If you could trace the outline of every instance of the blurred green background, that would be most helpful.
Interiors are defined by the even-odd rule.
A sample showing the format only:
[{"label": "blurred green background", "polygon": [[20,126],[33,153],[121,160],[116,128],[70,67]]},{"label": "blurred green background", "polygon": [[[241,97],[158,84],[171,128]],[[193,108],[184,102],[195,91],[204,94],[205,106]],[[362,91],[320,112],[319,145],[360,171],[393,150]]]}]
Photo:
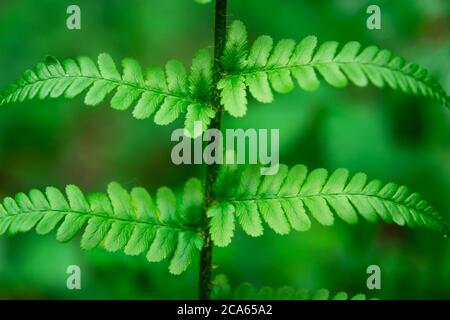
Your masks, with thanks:
[{"label": "blurred green background", "polygon": [[[373,88],[336,90],[324,84],[316,93],[306,93],[298,89],[288,95],[277,95],[275,104],[267,106],[252,101],[247,117],[237,120],[224,116],[225,127],[243,127],[280,128],[281,162],[289,164],[304,163],[309,167],[348,168],[353,172],[364,171],[371,177],[401,183],[420,193],[450,222],[450,112],[433,102],[406,96],[388,89],[378,90]],[[0,108],[0,197],[35,187],[58,186],[74,183],[89,191],[103,191],[109,181],[115,180],[127,187],[141,185],[153,192],[162,184],[177,188],[191,175],[203,176],[202,166],[174,166],[170,160],[170,132],[182,125],[181,121],[166,127],[157,127],[152,120],[135,121],[129,112],[117,112],[103,104],[97,108],[84,107],[81,96],[73,100],[32,101]],[[233,286],[248,280],[256,285],[282,286],[287,285],[314,290],[323,287],[336,291],[360,292],[386,299],[450,299],[450,248],[448,240],[431,231],[362,222],[356,226],[349,226],[338,220],[334,228],[314,224],[311,231],[279,236],[267,228],[265,235],[255,239],[244,236],[239,229],[230,247],[215,250],[216,273],[227,273]],[[191,0],[107,0],[99,1],[1,0],[0,5],[0,88],[4,88],[18,78],[25,69],[33,66],[48,54],[61,58],[109,52],[118,61],[124,57],[136,58],[145,66],[162,65],[171,58],[178,58],[187,65],[198,48],[212,46],[213,4],[200,5]],[[326,1],[292,0],[229,0],[229,18],[244,20],[253,39],[260,34],[270,34],[276,39],[290,37],[298,40],[309,34],[316,34],[320,40],[359,41],[364,45],[374,44],[389,49],[425,67],[450,91],[450,2],[446,0],[330,0]],[[128,257],[121,253],[111,254],[98,250],[83,252],[76,240],[66,244],[57,243],[52,235],[41,237],[31,233],[0,238],[0,298],[148,299],[197,298],[197,261],[181,276],[168,275],[167,263],[149,264],[144,257]],[[82,272],[82,291],[66,290],[66,267],[72,264],[80,265]],[[380,265],[382,272],[382,289],[369,292],[366,287],[366,268],[372,264]],[[66,9],[71,3],[81,6],[82,30],[72,31],[66,29]],[[379,4],[382,11],[382,30],[366,29],[366,9],[369,4]]]}]

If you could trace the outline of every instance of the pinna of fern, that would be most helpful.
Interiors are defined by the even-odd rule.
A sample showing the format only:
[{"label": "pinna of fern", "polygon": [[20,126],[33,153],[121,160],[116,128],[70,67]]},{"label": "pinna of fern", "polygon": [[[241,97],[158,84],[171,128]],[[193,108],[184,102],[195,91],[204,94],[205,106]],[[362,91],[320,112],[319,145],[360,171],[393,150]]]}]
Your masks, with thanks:
[{"label": "pinna of fern", "polygon": [[[243,283],[233,290],[226,275],[222,274],[218,274],[213,280],[213,286],[211,296],[212,299],[219,300],[227,300],[231,299],[242,300],[367,300],[366,295],[360,293],[352,296],[345,292],[341,291],[333,295],[326,289],[320,289],[311,293],[306,289],[298,289],[288,286],[284,286],[276,289],[267,286],[260,288],[255,288],[251,283]],[[376,300],[376,298],[371,298],[371,300]]]},{"label": "pinna of fern", "polygon": [[137,119],[146,119],[153,115],[155,123],[159,125],[166,125],[176,120],[182,113],[186,113],[185,125],[188,135],[193,135],[194,121],[202,121],[205,130],[216,113],[210,103],[212,92],[212,59],[208,50],[200,50],[193,60],[189,74],[182,63],[176,60],[172,60],[167,63],[164,70],[156,67],[147,68],[144,73],[136,60],[128,58],[122,60],[123,73],[121,75],[110,55],[103,53],[98,56],[97,63],[85,56],[79,57],[75,60],[67,59],[61,62],[53,57],[47,57],[43,63],[39,63],[34,70],[25,71],[23,77],[1,94],[0,99],[0,105],[9,103],[20,102],[36,98],[40,99],[64,97],[73,98],[86,91],[84,103],[89,106],[94,106],[103,102],[110,93],[114,93],[111,99],[111,108],[118,110],[126,110],[133,106],[133,116]]},{"label": "pinna of fern", "polygon": [[[230,25],[226,38],[225,47],[219,63],[222,71],[217,87],[221,95],[220,104],[231,116],[240,117],[246,115],[248,101],[247,90],[258,102],[269,103],[274,99],[273,91],[286,94],[294,88],[293,76],[303,90],[310,91],[318,89],[320,84],[318,74],[329,84],[337,88],[346,87],[350,81],[359,87],[364,87],[371,83],[377,87],[389,87],[406,93],[430,98],[448,106],[449,99],[441,86],[421,67],[414,63],[406,63],[404,59],[393,55],[390,51],[371,46],[361,49],[361,45],[354,41],[346,43],[339,51],[337,42],[330,41],[318,46],[316,36],[309,36],[297,43],[291,39],[282,39],[275,46],[271,36],[259,36],[249,50],[246,28],[242,22],[235,21]],[[36,98],[43,99],[60,97],[73,98],[86,91],[84,103],[88,105],[98,105],[111,93],[111,107],[118,110],[125,110],[133,107],[133,116],[138,119],[146,119],[153,115],[156,125],[167,125],[186,113],[185,126],[187,135],[194,137],[194,121],[201,121],[205,131],[218,111],[212,105],[213,85],[213,64],[210,52],[203,48],[194,58],[188,73],[181,62],[173,59],[167,63],[164,71],[160,68],[147,68],[144,72],[137,61],[127,58],[122,61],[122,75],[118,70],[111,57],[105,53],[99,55],[96,63],[88,57],[60,61],[50,56],[33,70],[27,70],[22,77],[0,95],[0,105]]]},{"label": "pinna of fern", "polygon": [[43,235],[56,229],[56,239],[61,242],[68,242],[81,232],[81,248],[87,250],[99,247],[111,252],[123,250],[125,254],[133,256],[145,253],[148,261],[158,262],[170,257],[169,271],[174,274],[180,274],[186,269],[203,245],[203,238],[200,234],[200,225],[203,201],[203,193],[201,183],[198,179],[190,179],[185,185],[181,198],[177,199],[172,191],[165,186],[157,190],[155,202],[144,188],[133,188],[130,193],[117,183],[108,184],[107,193],[91,193],[85,196],[78,187],[71,185],[66,186],[66,196],[57,188],[49,187],[43,192],[34,188],[28,194],[21,192],[13,197],[6,197],[0,205],[0,235],[6,233],[13,235],[20,232],[26,232],[34,228],[38,234]]},{"label": "pinna of fern", "polygon": [[274,100],[273,91],[280,93],[288,93],[294,89],[293,77],[301,88],[307,91],[313,91],[319,88],[320,84],[318,73],[330,85],[337,88],[345,87],[350,82],[359,87],[365,87],[370,83],[380,88],[387,86],[393,89],[409,94],[431,98],[448,107],[449,103],[448,96],[438,82],[429,76],[425,69],[414,63],[406,63],[404,59],[394,55],[388,50],[382,50],[372,45],[361,50],[361,43],[354,41],[348,42],[338,51],[339,43],[334,41],[328,41],[317,47],[317,39],[314,35],[306,37],[298,43],[291,39],[282,39],[274,45],[274,41],[270,36],[264,35],[257,38],[249,50],[246,27],[241,21],[234,21],[229,28],[224,51],[221,59],[223,71],[222,77],[218,84],[218,88],[221,92],[221,103],[232,116],[239,117],[246,115],[247,105],[247,87],[250,94],[258,101],[264,103],[269,103]]},{"label": "pinna of fern", "polygon": [[329,175],[326,169],[321,168],[310,171],[303,165],[297,165],[289,168],[285,165],[280,165],[278,173],[270,176],[261,176],[258,166],[239,167],[235,166],[223,166],[214,187],[216,202],[206,213],[210,218],[210,228],[213,241],[218,246],[226,246],[232,241],[236,223],[240,224],[244,232],[250,236],[257,237],[262,235],[265,223],[278,234],[288,234],[290,230],[305,231],[310,230],[313,219],[323,226],[330,226],[334,224],[335,216],[349,224],[356,224],[360,217],[370,222],[382,221],[386,223],[394,223],[400,226],[423,227],[441,232],[444,236],[448,236],[449,230],[442,217],[424,200],[416,193],[410,192],[407,187],[391,183],[383,183],[379,180],[369,180],[363,172],[350,176],[347,169],[337,169]]},{"label": "pinna of fern", "polygon": [[[351,296],[347,293],[342,291],[334,294],[331,294],[329,290],[325,289],[319,289],[311,293],[306,289],[295,289],[289,286],[286,286],[275,289],[268,287],[264,287],[257,289],[249,283],[244,283],[238,286],[232,296],[235,300],[367,300],[366,295],[361,293]],[[369,300],[376,300],[374,297]]]}]

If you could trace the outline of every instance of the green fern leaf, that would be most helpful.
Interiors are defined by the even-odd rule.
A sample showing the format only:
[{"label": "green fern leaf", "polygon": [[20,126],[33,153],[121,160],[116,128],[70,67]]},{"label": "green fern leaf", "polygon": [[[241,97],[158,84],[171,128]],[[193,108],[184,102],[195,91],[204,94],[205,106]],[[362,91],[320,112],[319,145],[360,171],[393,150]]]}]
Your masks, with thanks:
[{"label": "green fern leaf", "polygon": [[171,189],[165,187],[158,189],[155,204],[150,195],[142,188],[134,188],[129,194],[118,182],[109,184],[107,193],[91,193],[85,196],[78,187],[72,185],[66,186],[66,196],[56,188],[48,187],[44,193],[38,190],[31,190],[28,194],[19,193],[13,198],[7,196],[0,205],[0,234],[7,233],[11,235],[20,232],[25,232],[35,228],[38,234],[46,234],[57,228],[57,241],[66,242],[81,234],[81,247],[86,250],[100,247],[111,252],[122,250],[128,255],[139,255],[146,252],[148,261],[159,261],[171,257],[169,269],[172,274],[179,274],[184,272],[194,257],[203,246],[203,238],[199,235],[203,198],[201,183],[198,179],[191,179],[186,183],[181,200],[177,200]]},{"label": "green fern leaf", "polygon": [[245,81],[244,77],[240,76],[235,76],[220,80],[217,87],[221,90],[221,104],[223,105],[225,110],[229,112],[232,116],[237,117],[243,117],[246,113],[247,107],[246,88]]},{"label": "green fern leaf", "polygon": [[[276,289],[267,286],[259,288],[255,288],[251,283],[241,283],[232,293],[228,280],[226,276],[221,274],[216,276],[213,282],[212,299],[229,299],[231,298],[237,300],[367,300],[366,295],[362,294],[357,294],[351,297],[345,292],[339,292],[332,296],[328,289],[320,289],[311,293],[306,289],[298,289],[288,286],[284,286]],[[369,300],[377,300],[373,298]]]},{"label": "green fern leaf", "polygon": [[[189,76],[189,91],[191,96],[195,99],[203,101],[211,101],[213,94],[213,69],[212,60],[208,51],[206,50],[200,50],[193,59]],[[196,122],[201,122],[202,126],[200,133],[205,131],[209,126],[211,121],[215,116],[215,111],[210,106],[199,103],[193,103],[188,106],[185,123],[185,128],[187,131],[186,135],[192,137],[197,137],[198,133],[194,131]]]},{"label": "green fern leaf", "polygon": [[275,92],[282,93],[290,92],[294,87],[292,76],[301,88],[307,91],[312,91],[318,89],[320,85],[318,74],[328,83],[333,86],[339,88],[347,86],[350,81],[358,87],[364,87],[371,83],[377,87],[387,86],[405,93],[431,98],[448,106],[449,100],[444,90],[437,81],[428,75],[425,69],[413,63],[406,63],[404,59],[393,55],[387,50],[381,50],[373,45],[362,50],[360,43],[354,41],[347,43],[339,50],[339,44],[333,41],[325,42],[317,48],[317,38],[309,35],[297,44],[291,39],[280,40],[274,47],[272,38],[268,36],[261,36],[256,39],[249,51],[247,47],[247,32],[243,23],[239,21],[234,21],[229,28],[225,47],[221,61],[224,74],[218,85],[222,98],[221,103],[230,114],[236,117],[242,117],[246,112],[247,104],[246,87],[255,99],[263,103],[269,103],[273,101],[272,88]]},{"label": "green fern leaf", "polygon": [[212,286],[210,298],[213,300],[224,299],[229,299],[231,294],[231,288],[228,277],[226,275],[222,274],[217,274],[212,281]]},{"label": "green fern leaf", "polygon": [[207,214],[210,219],[210,230],[212,237],[213,241],[219,246],[227,246],[231,241],[234,231],[234,215],[235,207],[229,203],[223,203],[214,206],[208,210]]},{"label": "green fern leaf", "polygon": [[245,69],[247,62],[248,51],[247,40],[247,33],[246,28],[243,22],[239,21],[235,21],[229,26],[224,49],[223,54],[221,58],[221,63],[224,70],[230,72],[235,71],[239,71]]},{"label": "green fern leaf", "polygon": [[295,166],[290,169],[284,165],[280,165],[278,173],[271,176],[261,176],[258,166],[249,166],[242,169],[225,166],[219,175],[214,189],[217,203],[208,209],[208,215],[211,219],[211,236],[216,245],[225,246],[230,243],[235,227],[235,217],[246,234],[256,237],[263,234],[263,221],[278,234],[288,234],[291,229],[305,231],[310,229],[312,218],[321,224],[327,226],[333,225],[336,216],[350,224],[358,223],[359,216],[370,222],[381,220],[387,223],[395,223],[400,226],[423,227],[439,231],[447,236],[449,231],[441,216],[416,193],[412,193],[405,187],[392,183],[384,184],[377,180],[368,181],[365,174],[359,173],[351,177],[346,169],[338,169],[329,175],[326,169],[316,169],[310,172],[302,165]]},{"label": "green fern leaf", "polygon": [[164,71],[158,68],[149,68],[143,71],[137,61],[127,58],[122,61],[122,76],[111,57],[105,53],[100,54],[96,63],[88,57],[80,57],[76,60],[68,59],[61,62],[52,57],[47,57],[44,63],[39,63],[34,70],[27,70],[21,78],[0,95],[0,105],[18,102],[36,98],[41,99],[62,97],[73,98],[86,91],[84,102],[86,105],[93,106],[100,104],[112,93],[111,107],[117,110],[126,110],[133,107],[133,116],[138,119],[146,119],[155,113],[155,122],[160,125],[166,125],[174,121],[183,113],[188,111],[186,122],[188,126],[187,131],[188,136],[193,135],[191,122],[202,121],[203,131],[207,128],[215,113],[210,103],[212,96],[212,59],[208,50],[201,50],[193,60],[189,75],[181,63],[174,60],[168,62]]}]

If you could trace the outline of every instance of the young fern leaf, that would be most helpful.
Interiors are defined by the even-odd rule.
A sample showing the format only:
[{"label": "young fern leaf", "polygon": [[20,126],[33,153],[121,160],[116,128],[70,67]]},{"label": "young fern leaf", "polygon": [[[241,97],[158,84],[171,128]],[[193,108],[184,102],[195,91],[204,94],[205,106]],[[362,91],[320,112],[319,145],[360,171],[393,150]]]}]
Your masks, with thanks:
[{"label": "young fern leaf", "polygon": [[191,179],[186,183],[181,200],[177,201],[173,192],[167,187],[160,188],[156,194],[156,201],[142,188],[135,188],[129,193],[117,183],[108,184],[107,193],[92,193],[85,196],[78,187],[71,185],[66,186],[66,197],[60,190],[48,186],[44,192],[34,189],[27,194],[19,192],[14,198],[6,197],[0,205],[0,235],[7,233],[11,235],[21,232],[27,232],[35,227],[37,233],[43,235],[57,228],[56,239],[62,242],[68,242],[81,232],[81,247],[86,250],[100,247],[110,252],[122,250],[128,255],[138,255],[145,253],[148,260],[154,262],[170,258],[169,271],[173,274],[179,274],[185,271],[195,255],[203,246],[203,238],[199,235],[203,198],[201,182],[197,179]]},{"label": "young fern leaf", "polygon": [[[339,292],[332,296],[327,289],[320,289],[310,294],[307,289],[295,289],[288,286],[284,286],[277,289],[274,289],[270,287],[264,287],[257,289],[249,283],[244,283],[237,287],[233,294],[233,298],[237,300],[368,300],[364,294],[357,294],[351,297],[345,292]],[[373,298],[369,300],[377,300]]]},{"label": "young fern leaf", "polygon": [[335,215],[349,224],[357,224],[360,215],[369,222],[376,222],[379,218],[386,223],[395,223],[400,226],[423,227],[439,231],[446,237],[449,231],[441,216],[416,193],[411,193],[406,187],[391,183],[385,184],[378,180],[368,180],[364,172],[350,176],[347,169],[339,169],[330,174],[324,169],[316,169],[310,172],[302,165],[296,165],[290,169],[285,165],[280,165],[278,173],[274,175],[261,176],[259,166],[249,166],[242,169],[226,165],[219,174],[214,190],[217,203],[208,209],[207,213],[210,218],[210,230],[213,241],[218,246],[227,246],[232,240],[236,219],[246,233],[254,238],[263,234],[263,221],[278,234],[287,234],[292,229],[299,231],[309,230],[311,226],[311,217],[321,224],[327,226],[333,225]]},{"label": "young fern leaf", "polygon": [[191,70],[188,75],[183,65],[179,61],[173,60],[168,62],[164,71],[160,68],[147,68],[144,73],[137,61],[127,58],[122,61],[123,74],[120,74],[112,58],[104,52],[98,56],[97,64],[91,59],[87,57],[80,57],[75,60],[68,59],[61,62],[53,57],[47,57],[44,63],[39,63],[34,70],[26,70],[22,78],[0,95],[0,105],[17,102],[35,98],[41,99],[61,97],[73,98],[83,92],[87,91],[84,101],[86,105],[93,106],[97,105],[106,99],[107,95],[113,93],[111,101],[111,107],[118,110],[126,110],[133,106],[133,116],[138,119],[145,119],[154,114],[154,122],[159,125],[166,125],[176,120],[182,113],[187,112],[186,121],[186,129],[189,136],[193,136],[193,128],[192,123],[196,121],[203,121],[205,129],[209,124],[211,119],[216,115],[210,104],[212,88],[212,59],[208,50],[201,50],[193,60]]},{"label": "young fern leaf", "polygon": [[269,103],[273,101],[272,89],[279,93],[287,93],[294,89],[293,76],[303,90],[310,91],[318,89],[320,82],[317,75],[317,71],[327,83],[338,88],[345,87],[350,81],[359,87],[364,87],[371,83],[377,87],[381,88],[387,85],[393,89],[420,96],[428,97],[448,106],[449,100],[447,95],[439,83],[427,74],[426,70],[414,63],[406,63],[404,59],[393,55],[389,50],[381,50],[373,45],[361,50],[361,44],[354,41],[347,43],[338,51],[338,43],[333,41],[326,42],[317,48],[317,40],[315,36],[308,36],[298,43],[291,39],[280,40],[275,46],[271,37],[265,35],[258,37],[248,51],[247,32],[244,24],[240,21],[234,21],[229,28],[225,47],[221,61],[224,72],[222,78],[218,84],[218,88],[221,92],[221,103],[230,114],[236,117],[241,117],[245,115],[247,107],[247,89],[254,98],[263,103]]}]

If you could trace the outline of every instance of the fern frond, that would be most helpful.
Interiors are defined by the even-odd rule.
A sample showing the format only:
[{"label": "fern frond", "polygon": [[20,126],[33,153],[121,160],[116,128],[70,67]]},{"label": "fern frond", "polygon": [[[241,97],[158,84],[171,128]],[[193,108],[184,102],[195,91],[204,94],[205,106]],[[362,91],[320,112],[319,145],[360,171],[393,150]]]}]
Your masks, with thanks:
[{"label": "fern frond", "polygon": [[[327,289],[320,289],[310,294],[307,289],[298,289],[288,286],[284,286],[277,289],[267,286],[260,288],[256,288],[251,284],[246,282],[241,284],[232,292],[232,290],[228,278],[223,274],[218,274],[213,280],[213,284],[211,298],[217,300],[231,299],[242,300],[366,300],[366,296],[363,294],[357,294],[351,297],[345,292],[339,292],[333,296],[330,293]],[[376,300],[374,297],[370,300]]]},{"label": "fern frond", "polygon": [[[367,299],[365,294],[357,294],[353,296],[349,296],[346,292],[339,292],[335,295],[331,295],[328,289],[319,289],[312,293],[311,293],[306,289],[298,289],[288,286],[284,286],[277,289],[268,286],[257,289],[251,283],[244,283],[237,287],[233,294],[233,299],[240,300],[367,300]],[[377,300],[373,298],[369,300]]]},{"label": "fern frond", "polygon": [[86,250],[100,247],[110,252],[122,250],[128,255],[139,255],[145,252],[148,261],[157,262],[171,257],[169,269],[172,274],[179,274],[186,270],[194,256],[203,247],[203,239],[200,235],[199,230],[203,201],[203,191],[199,179],[191,179],[186,183],[181,200],[177,201],[173,192],[167,187],[160,188],[156,194],[156,203],[144,188],[135,188],[129,193],[117,183],[108,184],[107,193],[92,193],[85,196],[78,187],[71,185],[66,186],[66,195],[54,187],[48,187],[44,192],[34,189],[27,194],[19,192],[14,198],[6,197],[0,205],[0,235],[7,233],[11,235],[21,232],[27,232],[35,227],[37,233],[43,235],[57,228],[56,239],[62,242],[68,242],[81,232],[81,247]]},{"label": "fern frond", "polygon": [[335,215],[349,224],[357,224],[359,215],[369,222],[376,222],[379,218],[386,223],[395,223],[400,226],[423,227],[439,231],[447,237],[449,231],[441,216],[416,193],[411,193],[406,187],[391,183],[384,184],[379,180],[368,180],[364,173],[358,173],[350,177],[347,169],[339,169],[330,174],[324,169],[315,169],[309,173],[305,165],[296,165],[290,169],[285,165],[280,165],[278,173],[274,175],[261,176],[259,166],[251,166],[240,169],[234,166],[225,166],[219,174],[214,190],[217,203],[208,209],[207,213],[210,218],[210,230],[214,243],[219,246],[227,246],[231,241],[234,232],[236,219],[248,235],[256,237],[263,234],[263,221],[278,234],[287,234],[292,229],[300,231],[310,230],[312,217],[321,224],[327,226],[333,225]]},{"label": "fern frond", "polygon": [[86,105],[93,106],[97,105],[106,99],[107,95],[114,93],[111,100],[111,107],[118,110],[126,110],[133,106],[133,116],[138,119],[145,119],[155,114],[154,118],[155,124],[166,125],[174,121],[183,113],[187,111],[186,123],[188,134],[193,136],[193,128],[191,124],[195,121],[203,121],[206,128],[216,113],[210,105],[212,86],[212,59],[208,50],[201,50],[193,60],[189,75],[180,61],[172,60],[167,63],[164,71],[160,68],[148,68],[143,72],[138,62],[132,59],[127,58],[122,61],[123,74],[120,74],[112,58],[104,52],[98,56],[97,64],[91,59],[87,57],[80,57],[76,60],[68,59],[61,62],[52,57],[47,57],[44,63],[39,63],[34,70],[26,70],[22,78],[0,95],[0,105],[17,102],[35,98],[41,99],[61,97],[73,98],[83,92],[87,91],[84,101]]},{"label": "fern frond", "polygon": [[447,106],[449,102],[448,96],[438,82],[427,74],[426,70],[414,63],[406,63],[404,59],[393,55],[389,50],[382,50],[372,45],[361,50],[361,44],[355,41],[347,43],[338,51],[338,42],[333,41],[325,42],[317,48],[317,40],[315,36],[308,36],[298,43],[291,39],[280,40],[275,46],[271,37],[265,35],[258,37],[248,51],[246,26],[240,21],[234,21],[229,28],[225,49],[221,60],[224,73],[217,87],[221,91],[222,103],[225,110],[235,117],[241,117],[246,113],[247,105],[247,89],[254,98],[263,103],[270,103],[274,99],[272,89],[279,93],[287,93],[294,89],[293,76],[303,90],[310,91],[318,89],[320,82],[317,75],[317,71],[326,82],[335,87],[339,88],[347,86],[350,81],[359,87],[365,87],[370,83],[380,88],[387,86],[405,93],[431,98]]},{"label": "fern frond", "polygon": [[[267,286],[260,288],[256,288],[251,284],[246,282],[241,284],[232,292],[232,290],[227,276],[223,274],[217,274],[213,280],[213,284],[211,296],[212,299],[221,300],[227,299],[246,300],[367,300],[366,296],[363,294],[357,294],[351,297],[345,292],[339,292],[333,296],[330,293],[327,289],[320,289],[312,293],[311,293],[306,289],[298,289],[288,286],[284,286],[277,289]],[[375,297],[369,300],[377,300]]]}]

